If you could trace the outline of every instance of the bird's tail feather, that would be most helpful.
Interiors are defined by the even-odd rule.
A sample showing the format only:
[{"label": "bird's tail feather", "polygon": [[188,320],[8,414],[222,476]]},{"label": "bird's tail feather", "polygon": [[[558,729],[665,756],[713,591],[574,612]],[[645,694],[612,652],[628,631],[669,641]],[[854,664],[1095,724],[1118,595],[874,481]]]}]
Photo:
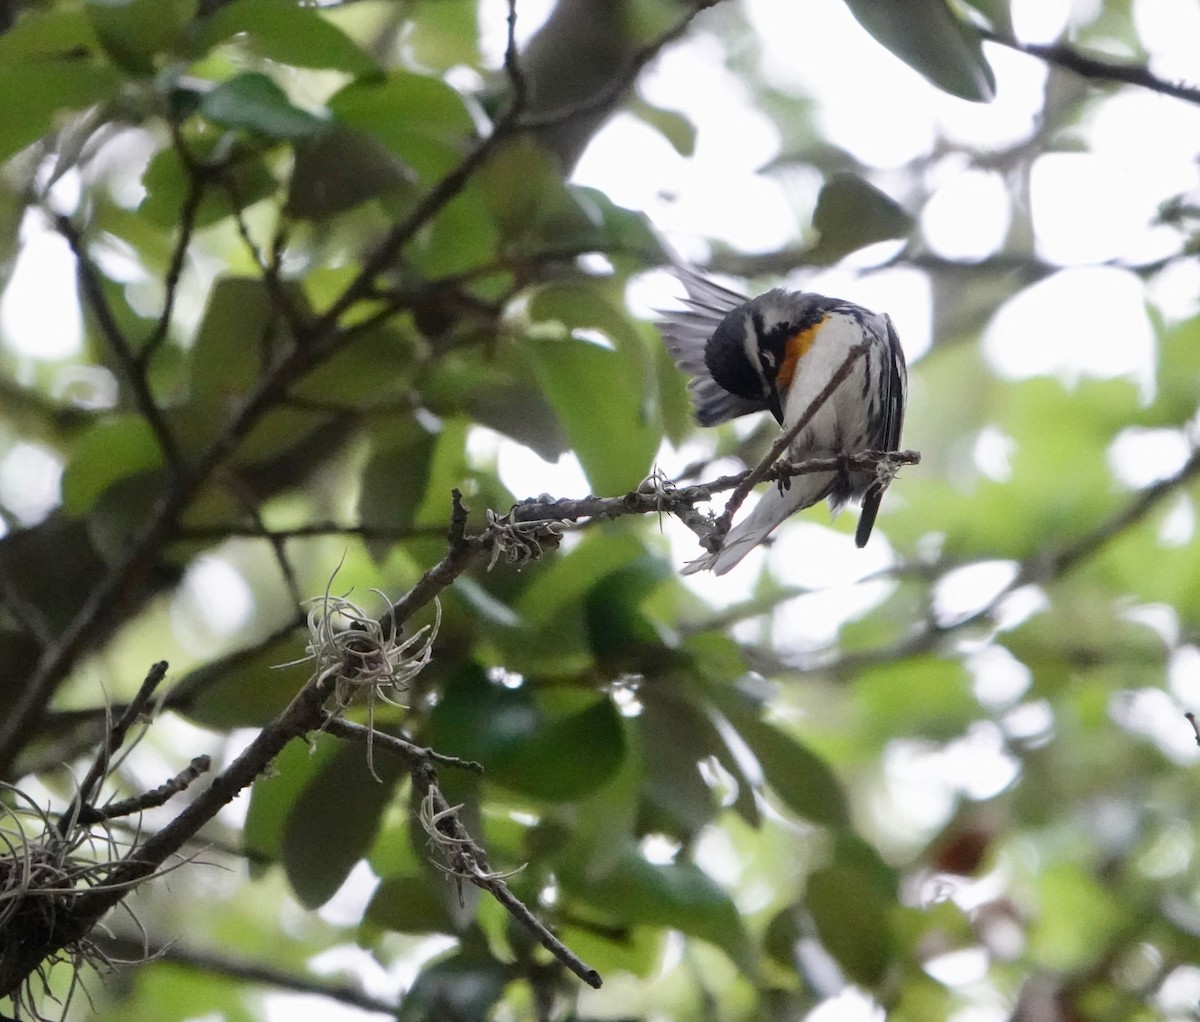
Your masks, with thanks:
[{"label": "bird's tail feather", "polygon": [[787,489],[774,485],[764,492],[748,516],[728,533],[720,550],[690,561],[682,569],[682,574],[691,574],[704,570],[712,570],[719,575],[728,572],[767,537],[783,521],[798,510],[812,506],[828,495],[836,479],[835,473],[816,473],[793,477]]}]

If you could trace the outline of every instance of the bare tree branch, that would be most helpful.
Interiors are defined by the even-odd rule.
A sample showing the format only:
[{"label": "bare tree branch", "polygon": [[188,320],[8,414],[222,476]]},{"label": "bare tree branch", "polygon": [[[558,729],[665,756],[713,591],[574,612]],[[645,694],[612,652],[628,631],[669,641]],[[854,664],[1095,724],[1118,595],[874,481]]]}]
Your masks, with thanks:
[{"label": "bare tree branch", "polygon": [[489,867],[486,853],[474,840],[458,818],[458,807],[450,806],[437,785],[436,773],[430,763],[413,771],[413,783],[422,804],[423,821],[432,843],[446,859],[450,874],[488,892],[515,918],[522,923],[555,958],[591,987],[598,989],[603,985],[599,973],[584,962],[560,941],[507,886],[505,875],[495,872]]},{"label": "bare tree branch", "polygon": [[120,716],[111,726],[92,766],[80,784],[75,798],[59,820],[59,832],[64,835],[75,823],[84,807],[90,805],[100,783],[108,774],[113,755],[121,748],[130,729],[147,708],[158,686],[164,678],[168,669],[167,661],[159,661],[151,667],[134,698],[124,709]]},{"label": "bare tree branch", "polygon": [[980,28],[979,32],[984,39],[1064,68],[1090,80],[1131,84],[1194,104],[1200,104],[1200,88],[1179,82],[1170,82],[1158,77],[1144,66],[1125,64],[1089,56],[1065,44],[1038,44],[1024,43],[990,29]]}]

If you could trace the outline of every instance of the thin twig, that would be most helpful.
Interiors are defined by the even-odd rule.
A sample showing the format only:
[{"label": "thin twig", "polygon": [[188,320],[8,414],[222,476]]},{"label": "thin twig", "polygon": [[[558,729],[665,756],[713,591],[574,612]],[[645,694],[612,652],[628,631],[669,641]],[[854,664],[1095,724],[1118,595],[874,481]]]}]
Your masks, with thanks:
[{"label": "thin twig", "polygon": [[1178,472],[1147,487],[1122,510],[1100,525],[1056,551],[1036,558],[1022,571],[1020,585],[1039,581],[1044,577],[1055,577],[1062,574],[1095,552],[1125,530],[1140,521],[1168,495],[1200,475],[1200,448],[1196,448]]},{"label": "thin twig", "polygon": [[121,329],[105,294],[98,274],[87,252],[83,238],[68,216],[58,214],[54,219],[55,227],[67,242],[76,259],[82,291],[126,383],[132,393],[139,412],[150,428],[161,451],[166,465],[174,472],[180,471],[181,463],[177,441],[151,392],[144,369],[130,342]]},{"label": "thin twig", "polygon": [[506,47],[504,57],[504,66],[512,91],[511,108],[519,110],[525,108],[527,97],[527,83],[523,70],[520,65],[516,42],[517,0],[508,0],[507,31]]},{"label": "thin twig", "polygon": [[1200,104],[1200,88],[1179,82],[1170,82],[1156,76],[1147,67],[1120,63],[1088,56],[1069,46],[1062,44],[1038,44],[1024,43],[990,29],[980,28],[979,32],[984,39],[1069,70],[1087,79],[1135,85],[1168,96],[1194,104]]},{"label": "thin twig", "polygon": [[193,758],[189,765],[163,784],[140,795],[99,806],[85,805],[80,810],[78,824],[85,827],[106,820],[111,820],[143,812],[148,809],[160,807],[177,794],[185,790],[211,767],[211,758],[207,755],[200,755]]},{"label": "thin twig", "polygon": [[269,529],[255,500],[235,473],[225,473],[224,478],[225,488],[232,494],[252,523],[253,528],[249,534],[266,541],[271,548],[275,560],[293,603],[300,606],[304,599],[295,571],[287,554],[285,537],[278,536]]},{"label": "thin twig", "polygon": [[121,715],[110,728],[90,769],[80,784],[75,797],[68,808],[59,819],[58,826],[60,833],[65,835],[79,817],[84,807],[89,805],[99,783],[107,776],[113,755],[121,748],[130,729],[148,706],[158,686],[164,679],[169,666],[166,661],[159,661],[151,667],[133,699],[124,709]]},{"label": "thin twig", "polygon": [[43,613],[33,602],[27,599],[13,578],[5,572],[0,572],[0,606],[6,606],[18,625],[36,640],[37,644],[45,650],[53,641],[53,633]]},{"label": "thin twig", "polygon": [[623,73],[609,80],[603,88],[583,100],[566,105],[558,109],[522,117],[519,122],[519,127],[524,130],[551,127],[565,121],[602,111],[616,103],[630,86],[645,66],[655,59],[666,46],[680,38],[699,12],[717,5],[722,0],[698,0],[677,22],[635,53]]},{"label": "thin twig", "polygon": [[199,210],[204,197],[205,181],[202,175],[195,171],[189,164],[188,191],[181,209],[179,232],[164,281],[164,298],[163,307],[156,325],[144,342],[136,357],[138,372],[144,376],[151,360],[167,338],[176,301],[179,284],[194,231]]},{"label": "thin twig", "polygon": [[475,773],[484,773],[484,767],[477,762],[439,753],[430,748],[420,746],[405,739],[348,720],[326,712],[321,728],[326,733],[362,744],[373,744],[374,748],[400,756],[412,767],[427,762],[462,769]]},{"label": "thin twig", "polygon": [[280,277],[278,259],[284,240],[277,235],[272,245],[272,258],[268,261],[252,237],[244,215],[244,205],[236,182],[231,174],[225,172],[220,175],[220,182],[228,195],[233,212],[233,217],[239,236],[249,252],[273,301],[275,310],[283,316],[297,341],[308,336],[311,325],[284,285]]},{"label": "thin twig", "polygon": [[603,985],[598,972],[587,964],[562,943],[509,888],[503,876],[489,869],[486,852],[474,840],[458,818],[457,808],[448,804],[437,784],[436,773],[430,764],[413,773],[413,783],[420,801],[428,800],[432,810],[431,816],[439,836],[430,834],[448,860],[451,875],[469,882],[490,894],[534,936],[559,961],[589,986],[598,989]]}]

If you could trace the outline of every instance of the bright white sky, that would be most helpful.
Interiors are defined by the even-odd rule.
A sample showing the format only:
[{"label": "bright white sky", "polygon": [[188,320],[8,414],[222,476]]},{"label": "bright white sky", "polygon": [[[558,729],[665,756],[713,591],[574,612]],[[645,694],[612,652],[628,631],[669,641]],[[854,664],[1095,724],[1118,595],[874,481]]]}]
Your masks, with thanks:
[{"label": "bright white sky", "polygon": [[[1094,105],[1083,126],[1080,152],[1045,153],[1035,161],[1030,198],[1038,255],[1064,269],[1006,302],[984,334],[984,352],[997,372],[1013,379],[1037,374],[1127,376],[1151,387],[1154,339],[1145,306],[1148,296],[1169,320],[1196,313],[1200,271],[1194,262],[1179,266],[1149,297],[1137,276],[1102,261],[1144,262],[1171,254],[1174,236],[1149,225],[1161,200],[1196,189],[1200,109],[1130,88]],[[695,31],[646,70],[639,87],[650,102],[686,113],[699,128],[696,155],[686,159],[633,117],[619,114],[595,137],[573,177],[646,214],[684,258],[703,263],[710,236],[750,253],[797,241],[820,182],[801,173],[770,175],[758,171],[780,151],[774,128],[752,106],[743,84],[720,68],[721,41],[706,34],[702,15]],[[778,88],[815,97],[825,133],[876,170],[885,190],[889,171],[929,156],[939,138],[987,151],[1012,145],[1032,133],[1046,71],[1039,61],[988,45],[999,88],[994,104],[971,104],[945,96],[880,47],[852,19],[841,0],[743,0],[765,50],[763,72]],[[770,567],[785,582],[824,587],[821,595],[793,600],[776,615],[773,632],[782,646],[799,652],[829,642],[841,621],[870,607],[887,592],[886,583],[854,584],[893,559],[884,534],[878,531],[865,552],[826,528],[820,511],[782,530]],[[0,306],[0,341],[33,371],[38,361],[68,358],[80,345],[79,311],[73,302],[73,267],[64,243],[32,216],[22,228],[26,245]],[[920,219],[928,248],[951,259],[987,259],[1003,242],[1014,202],[998,174],[967,169],[959,156],[934,159],[927,173],[937,192]],[[863,274],[879,251],[815,274],[798,267],[788,282],[889,312],[897,324],[911,363],[930,347],[930,293],[919,272],[898,268]],[[979,735],[932,766],[917,749],[889,764],[892,809],[906,805],[919,815],[932,809],[914,793],[929,792],[931,775],[943,779],[942,806],[956,793],[946,777],[961,776],[975,797],[1007,782],[1008,766],[990,735]],[[1133,0],[1136,24],[1155,71],[1170,79],[1195,79],[1200,42],[1200,5],[1191,0]],[[0,496],[32,522],[58,501],[58,460],[45,448],[0,440]],[[573,457],[549,466],[521,446],[481,431],[473,449],[497,454],[505,482],[515,493],[583,494],[588,486]],[[1138,433],[1113,448],[1114,469],[1131,484],[1171,471],[1187,453],[1181,436]],[[190,608],[236,589],[243,616],[208,616],[213,631],[235,630],[252,607],[217,559],[197,566],[182,597]],[[1011,0],[1017,35],[1031,42],[1052,40],[1064,25],[1072,0]],[[731,575],[688,579],[717,606],[746,597],[767,555],[756,551]],[[648,316],[679,292],[666,275],[652,273],[630,288],[630,303]],[[961,609],[1003,582],[1004,565],[939,593]],[[852,999],[823,1007],[811,1020],[876,1018],[873,1004]],[[976,450],[982,472],[1004,472],[1005,437],[983,436]],[[520,32],[527,39],[550,9],[551,0],[519,0]],[[488,0],[489,46],[497,64],[503,40],[504,0]],[[999,693],[1013,685],[1012,665],[993,664],[978,671]],[[692,533],[667,523],[679,563],[697,553]],[[660,465],[670,474],[705,448],[660,451]],[[1129,712],[1152,723],[1164,710],[1144,702]],[[820,38],[796,61],[797,40]],[[888,500],[903,500],[901,485]]]}]

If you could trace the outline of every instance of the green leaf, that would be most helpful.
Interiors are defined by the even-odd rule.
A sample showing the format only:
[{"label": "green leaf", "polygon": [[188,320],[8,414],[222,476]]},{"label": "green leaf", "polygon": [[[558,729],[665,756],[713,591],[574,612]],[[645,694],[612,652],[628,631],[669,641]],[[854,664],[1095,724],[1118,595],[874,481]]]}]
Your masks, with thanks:
[{"label": "green leaf", "polygon": [[1158,345],[1157,392],[1154,407],[1156,423],[1172,425],[1187,421],[1196,411],[1198,399],[1194,381],[1200,378],[1200,317],[1193,317],[1176,324],[1164,331]]},{"label": "green leaf", "polygon": [[476,135],[474,123],[459,94],[438,78],[394,71],[385,83],[355,82],[342,89],[331,98],[328,105],[336,121],[371,135],[394,153],[423,180],[436,180],[451,170],[460,161],[464,142]]},{"label": "green leaf", "polygon": [[519,136],[501,147],[481,168],[474,181],[497,225],[506,237],[540,239],[546,220],[568,200],[561,172],[552,155],[528,136]]},{"label": "green leaf", "polygon": [[658,686],[642,694],[643,709],[633,723],[640,740],[644,774],[640,792],[643,825],[687,840],[713,820],[719,809],[716,796],[704,779],[699,766],[700,761],[717,754],[724,744],[714,725],[703,712],[673,688],[663,691]]},{"label": "green leaf", "polygon": [[435,278],[460,274],[487,266],[497,260],[500,235],[476,189],[466,189],[446,204],[433,218],[426,230],[422,231],[411,252],[412,263],[426,277]]},{"label": "green leaf", "polygon": [[805,904],[815,923],[823,945],[838,962],[850,980],[870,987],[880,981],[892,960],[894,952],[894,941],[889,922],[892,901],[881,894],[864,875],[851,866],[838,863],[813,873],[808,879]]},{"label": "green leaf", "polygon": [[302,665],[284,669],[275,669],[277,665],[288,663],[303,655],[304,640],[301,632],[297,631],[274,641],[248,655],[241,651],[209,661],[187,674],[176,687],[177,695],[189,690],[197,694],[179,706],[179,711],[196,723],[214,730],[263,726],[277,715],[291,700],[304,682],[306,668]]},{"label": "green leaf", "polygon": [[639,99],[631,103],[631,113],[659,132],[681,156],[692,158],[695,152],[697,129],[692,120],[681,112],[656,106]]},{"label": "green leaf", "polygon": [[914,219],[886,194],[858,175],[847,173],[839,173],[830,177],[821,189],[813,216],[813,226],[820,234],[819,241],[808,254],[811,259],[821,262],[835,262],[843,256],[865,246],[881,241],[904,237],[912,230]]},{"label": "green leaf", "polygon": [[467,464],[465,451],[469,424],[464,418],[443,418],[431,465],[429,482],[426,488],[426,498],[416,517],[416,524],[445,528],[451,505],[451,491],[456,487],[461,488],[463,481],[471,476],[471,469]]},{"label": "green leaf", "polygon": [[199,46],[205,51],[235,36],[239,36],[239,42],[261,56],[280,63],[298,67],[341,71],[357,77],[375,75],[380,71],[377,62],[315,8],[297,5],[289,0],[236,0],[226,4],[205,20]]},{"label": "green leaf", "polygon": [[657,629],[640,609],[640,604],[672,573],[663,560],[646,558],[609,574],[590,589],[584,601],[584,610],[590,645],[598,660],[628,654],[640,647],[661,645],[661,640]]},{"label": "green leaf", "polygon": [[208,120],[223,127],[240,129],[272,139],[291,140],[310,138],[326,130],[329,122],[293,105],[279,86],[266,75],[251,72],[240,74],[222,83],[204,96],[200,103],[200,111]]},{"label": "green leaf", "polygon": [[63,508],[68,514],[79,515],[86,513],[107,489],[121,480],[163,466],[162,452],[148,423],[137,415],[118,415],[94,425],[81,439],[72,453],[63,475],[62,484]]},{"label": "green leaf", "polygon": [[975,101],[990,101],[995,95],[994,75],[984,56],[978,32],[954,14],[946,0],[844,0],[853,16],[881,44],[936,86],[960,98]]},{"label": "green leaf", "polygon": [[191,353],[191,398],[207,411],[226,407],[229,401],[247,393],[257,380],[265,352],[260,347],[276,317],[268,289],[261,278],[226,276],[218,279],[211,288]]},{"label": "green leaf", "polygon": [[[362,525],[401,530],[412,525],[416,514],[424,500],[437,438],[413,419],[399,421],[384,433],[375,433],[372,437],[372,450],[363,471],[358,501],[358,518]],[[367,546],[376,560],[382,560],[394,541],[386,539],[367,539]]]},{"label": "green leaf", "polygon": [[861,673],[856,681],[853,697],[864,726],[871,728],[873,736],[901,734],[947,740],[960,734],[964,728],[978,713],[978,706],[971,694],[969,674],[961,661],[924,655],[871,667]]},{"label": "green leaf", "polygon": [[536,708],[539,719],[523,741],[513,741],[488,762],[488,779],[539,798],[555,801],[574,800],[585,796],[600,787],[616,770],[625,754],[625,737],[621,719],[611,701],[606,696],[576,710],[556,711],[544,698]]},{"label": "green leaf", "polygon": [[[600,493],[616,494],[634,488],[646,475],[660,439],[650,357],[645,342],[624,313],[616,309],[596,287],[589,285],[555,285],[538,290],[529,300],[528,315],[541,331],[562,330],[568,338],[557,341],[533,341],[525,347],[534,371],[565,429],[592,486]],[[614,347],[610,349],[577,338],[580,331],[601,333]]]},{"label": "green leaf", "polygon": [[325,903],[340,887],[353,867],[369,851],[383,811],[389,803],[397,780],[404,775],[404,763],[397,757],[378,751],[374,757],[374,777],[368,768],[365,748],[355,743],[339,742],[334,754],[323,764],[290,808],[283,831],[280,850],[289,881],[301,902],[312,909]]},{"label": "green leaf", "polygon": [[554,461],[568,448],[567,438],[552,408],[530,373],[515,344],[501,344],[491,355],[482,355],[476,348],[461,353],[449,352],[431,362],[419,384],[424,405],[439,416],[462,414],[529,447],[545,460]]},{"label": "green leaf", "polygon": [[[143,176],[143,183],[146,193],[138,208],[138,219],[148,220],[158,227],[172,228],[178,224],[188,194],[191,172],[185,167],[175,147],[166,147],[152,158]],[[229,189],[206,189],[196,214],[196,224],[200,227],[210,226],[277,192],[279,184],[262,157],[242,157],[230,164],[226,171],[239,204],[234,205]],[[201,146],[196,156],[201,159],[205,148]]]},{"label": "green leaf", "polygon": [[291,387],[289,393],[295,397],[317,403],[370,408],[386,401],[407,398],[419,365],[428,357],[427,345],[410,330],[393,326],[385,326],[361,332],[306,374]]},{"label": "green leaf", "polygon": [[0,95],[20,98],[20,102],[9,102],[0,123],[0,162],[4,160],[60,127],[59,114],[79,110],[114,98],[123,84],[123,77],[113,68],[65,58],[21,62],[0,68]]},{"label": "green leaf", "polygon": [[1036,879],[1038,906],[1029,931],[1029,953],[1033,962],[1043,968],[1067,974],[1089,967],[1111,947],[1110,941],[1127,925],[1132,906],[1118,901],[1112,886],[1071,862],[1049,863]]},{"label": "green leaf", "polygon": [[58,7],[41,9],[33,8],[24,10],[17,22],[0,35],[0,65],[7,65],[32,58],[62,58],[81,51],[92,51],[98,44],[87,10]]},{"label": "green leaf", "polygon": [[421,876],[395,876],[384,879],[374,893],[365,912],[366,919],[393,932],[402,933],[453,933],[456,928],[444,901],[444,894],[453,886],[447,883],[439,885],[429,875]]},{"label": "green leaf", "polygon": [[644,557],[646,552],[642,542],[630,533],[596,530],[586,533],[584,540],[573,550],[558,558],[525,589],[517,605],[517,612],[534,626],[551,625],[560,620],[566,608],[581,601],[587,592],[606,575]]},{"label": "green leaf", "polygon": [[358,130],[335,125],[311,138],[302,140],[296,144],[295,161],[288,185],[287,212],[294,216],[307,219],[322,220],[344,212],[368,200],[410,188],[414,175],[402,162],[374,138]]},{"label": "green leaf", "polygon": [[406,994],[396,1016],[397,1022],[440,1022],[452,1019],[456,1022],[486,1022],[491,1016],[491,1009],[500,998],[510,978],[510,969],[497,961],[481,947],[467,947],[424,968]]},{"label": "green leaf", "polygon": [[197,0],[88,0],[85,9],[98,38],[108,55],[119,65],[137,74],[153,74],[160,56],[165,61],[183,38],[184,30],[195,20]]},{"label": "green leaf", "polygon": [[982,15],[993,28],[1006,35],[1010,36],[1014,35],[1010,6],[1010,0],[963,0],[967,5]]},{"label": "green leaf", "polygon": [[826,762],[791,735],[749,714],[743,714],[735,723],[736,730],[750,748],[761,767],[765,779],[778,796],[793,812],[813,822],[835,827],[846,827],[849,823],[849,813],[845,795],[837,778]]},{"label": "green leaf", "polygon": [[435,3],[424,3],[416,5],[406,12],[406,45],[417,64],[443,73],[456,66],[478,67],[482,60],[479,49],[479,14],[477,0],[439,0]]},{"label": "green leaf", "polygon": [[658,432],[650,426],[645,406],[638,392],[640,387],[627,361],[618,353],[581,340],[566,340],[550,342],[532,342],[527,349],[535,374],[564,427],[592,487],[598,494],[617,495],[634,489],[647,474],[658,445]]},{"label": "green leaf", "polygon": [[739,912],[729,895],[699,867],[689,861],[666,864],[651,864],[633,847],[629,847],[611,871],[605,876],[582,878],[564,874],[562,881],[574,897],[591,904],[606,914],[630,924],[669,927],[714,944],[723,950],[736,965],[752,974],[757,971],[757,962]]},{"label": "green leaf", "polygon": [[269,771],[259,776],[253,783],[244,831],[244,842],[252,863],[257,859],[278,860],[282,854],[283,836],[286,823],[295,803],[305,788],[344,743],[321,734],[315,741],[293,740],[273,760]]},{"label": "green leaf", "polygon": [[451,679],[431,716],[431,744],[442,751],[484,763],[487,781],[539,798],[556,801],[580,799],[602,786],[620,765],[627,749],[622,721],[610,699],[586,692],[557,690],[534,692],[529,682],[514,690],[491,682],[479,667],[470,664]]}]

